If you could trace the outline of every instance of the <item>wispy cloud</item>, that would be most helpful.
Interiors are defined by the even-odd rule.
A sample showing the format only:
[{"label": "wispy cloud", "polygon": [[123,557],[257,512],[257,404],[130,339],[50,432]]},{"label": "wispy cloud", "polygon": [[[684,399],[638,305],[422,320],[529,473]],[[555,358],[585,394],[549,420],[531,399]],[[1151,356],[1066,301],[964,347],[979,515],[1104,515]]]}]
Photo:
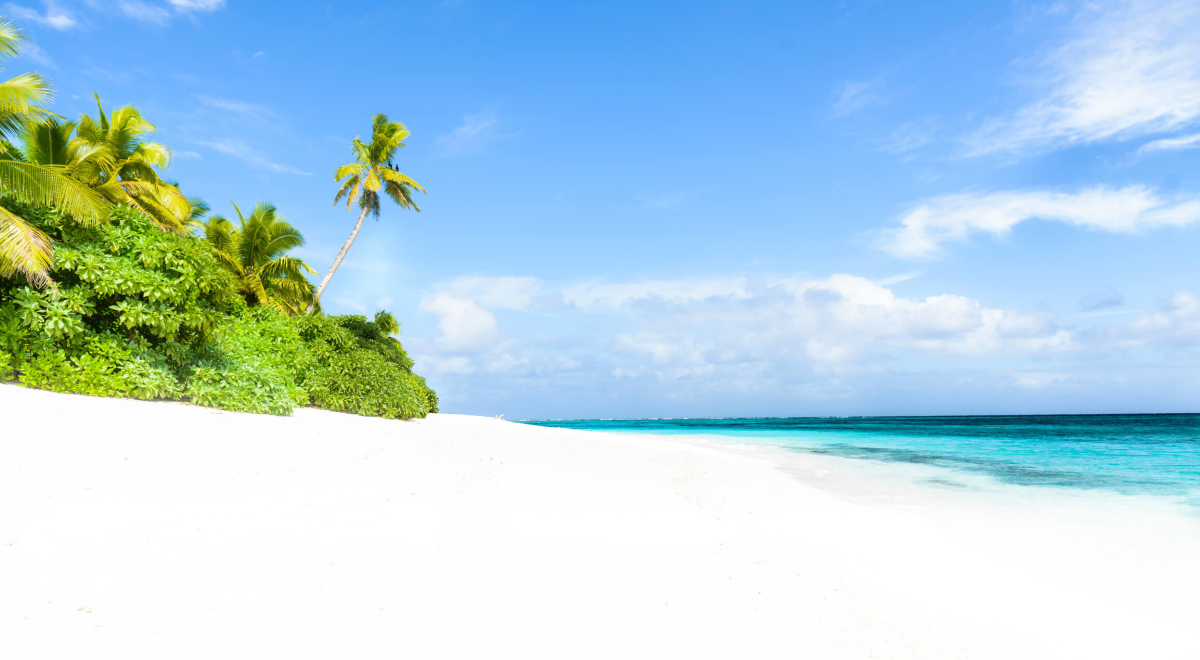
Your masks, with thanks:
[{"label": "wispy cloud", "polygon": [[1071,193],[1044,191],[1006,191],[943,196],[924,201],[900,218],[898,227],[880,231],[875,246],[904,258],[928,258],[936,255],[945,243],[966,240],[971,234],[982,233],[1003,237],[1019,223],[1034,219],[1058,222],[1109,232],[1131,233],[1163,226],[1181,226],[1200,221],[1200,199],[1193,197],[1162,198],[1155,190],[1142,186],[1115,188],[1098,186]]},{"label": "wispy cloud", "polygon": [[123,0],[117,4],[121,12],[126,16],[142,22],[157,24],[166,24],[170,19],[170,13],[165,9],[159,6],[147,4],[138,0]]},{"label": "wispy cloud", "polygon": [[485,111],[477,114],[467,115],[463,118],[463,122],[449,132],[438,137],[437,142],[444,155],[457,155],[469,152],[495,141],[514,136],[516,133],[501,133],[501,122],[494,111]]},{"label": "wispy cloud", "polygon": [[170,4],[181,13],[212,11],[223,8],[225,4],[225,0],[169,0]]},{"label": "wispy cloud", "polygon": [[183,151],[179,151],[175,153],[175,158],[188,159],[203,159],[203,156],[197,152],[188,150]]},{"label": "wispy cloud", "polygon": [[47,67],[54,69],[58,68],[45,51],[32,41],[28,41],[22,48],[21,55],[28,58],[41,65]]},{"label": "wispy cloud", "polygon": [[131,82],[131,78],[128,73],[121,71],[114,72],[104,69],[93,67],[94,68],[84,70],[83,73],[88,76],[95,78],[100,78],[122,85],[127,85]]},{"label": "wispy cloud", "polygon": [[197,94],[196,98],[206,106],[261,120],[273,117],[275,113],[263,106],[252,103],[234,100],[212,97],[205,95]]},{"label": "wispy cloud", "polygon": [[10,3],[5,6],[8,14],[14,18],[34,22],[58,30],[68,30],[79,25],[70,12],[59,7],[57,3],[48,0],[45,4],[45,12],[43,13],[31,8]]},{"label": "wispy cloud", "polygon": [[235,157],[249,164],[275,172],[299,175],[311,175],[311,174],[286,165],[279,164],[269,159],[264,153],[245,144],[241,139],[227,138],[211,142],[201,141],[196,142],[222,153]]},{"label": "wispy cloud", "polygon": [[897,127],[889,137],[880,145],[884,151],[895,154],[901,154],[913,151],[931,143],[934,139],[940,127],[938,120],[932,116],[917,121],[907,122]]},{"label": "wispy cloud", "polygon": [[1143,156],[1154,152],[1184,150],[1200,147],[1200,133],[1195,133],[1178,137],[1160,139],[1149,142],[1140,147],[1136,153],[1137,156]]},{"label": "wispy cloud", "polygon": [[838,90],[833,106],[834,115],[847,115],[869,106],[883,102],[883,98],[879,92],[879,83],[875,81],[845,81]]},{"label": "wispy cloud", "polygon": [[1035,83],[1036,98],[1009,116],[994,118],[965,138],[967,154],[975,156],[998,152],[1016,153],[1089,144],[1104,140],[1129,138],[1180,129],[1200,119],[1200,27],[1200,4],[1190,0],[1119,0],[1085,4],[1077,11],[1062,43],[1038,61]]}]

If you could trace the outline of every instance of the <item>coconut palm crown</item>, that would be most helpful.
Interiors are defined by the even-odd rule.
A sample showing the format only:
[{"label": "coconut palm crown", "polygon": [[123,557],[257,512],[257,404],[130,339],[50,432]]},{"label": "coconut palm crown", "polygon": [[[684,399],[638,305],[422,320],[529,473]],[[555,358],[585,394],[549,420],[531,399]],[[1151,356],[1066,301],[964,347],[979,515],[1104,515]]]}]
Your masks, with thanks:
[{"label": "coconut palm crown", "polygon": [[334,201],[335,205],[344,198],[349,211],[357,202],[361,212],[354,228],[316,290],[317,299],[321,295],[359,233],[367,214],[379,216],[382,196],[386,196],[402,208],[421,211],[412,198],[413,189],[426,192],[421,185],[398,170],[394,162],[395,154],[406,145],[404,141],[410,134],[402,123],[390,121],[386,114],[377,114],[373,119],[371,139],[366,143],[357,137],[351,142],[355,162],[337,168],[333,176],[341,185]]},{"label": "coconut palm crown", "polygon": [[223,266],[235,276],[243,296],[250,302],[272,307],[288,315],[295,315],[317,302],[313,294],[313,288],[305,274],[318,274],[300,259],[287,256],[288,252],[305,244],[302,234],[279,215],[276,208],[268,203],[257,203],[248,217],[244,216],[238,206],[231,202],[238,218],[238,227],[223,217],[214,215],[200,225],[204,232],[204,237]]},{"label": "coconut palm crown", "polygon": [[143,211],[165,229],[183,232],[192,216],[192,209],[188,199],[173,185],[161,179],[158,170],[169,166],[172,160],[171,149],[159,143],[147,141],[143,138],[156,130],[154,125],[144,119],[134,106],[124,106],[107,115],[97,95],[97,116],[81,115],[69,148],[74,158],[70,167],[73,176],[87,182],[112,203],[128,205]]}]

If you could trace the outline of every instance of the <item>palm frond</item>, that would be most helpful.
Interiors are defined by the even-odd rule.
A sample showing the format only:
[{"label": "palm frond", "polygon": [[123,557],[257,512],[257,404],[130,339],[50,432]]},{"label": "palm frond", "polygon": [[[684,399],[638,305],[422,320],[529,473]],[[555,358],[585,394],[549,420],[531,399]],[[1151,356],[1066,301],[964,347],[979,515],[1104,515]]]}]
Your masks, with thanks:
[{"label": "palm frond", "polygon": [[82,225],[89,226],[108,220],[109,206],[100,195],[85,184],[67,175],[62,168],[55,166],[44,166],[16,161],[0,161],[0,185],[27,203],[55,206],[72,217]]},{"label": "palm frond", "polygon": [[259,271],[263,277],[282,277],[293,276],[303,278],[305,273],[313,275],[319,274],[300,259],[293,257],[280,257],[262,265]]},{"label": "palm frond", "polygon": [[360,192],[361,188],[361,178],[356,175],[348,179],[341,187],[335,197],[334,203],[337,204],[344,196],[347,201],[347,209],[352,207]]},{"label": "palm frond", "polygon": [[423,192],[426,192],[422,186],[414,180],[404,174],[386,167],[381,167],[379,170],[380,176],[387,181],[393,182],[399,184],[413,187]]},{"label": "palm frond", "polygon": [[50,238],[41,231],[6,209],[0,206],[0,276],[11,277],[17,273],[24,275],[29,282],[40,288],[52,286],[48,274],[53,262],[53,250]]},{"label": "palm frond", "polygon": [[168,168],[172,162],[173,157],[171,149],[163,144],[152,142],[142,142],[138,147],[137,152],[131,155],[131,159],[137,159],[151,166],[161,168]]},{"label": "palm frond", "polygon": [[0,18],[0,57],[15,57],[19,55],[21,48],[27,40],[22,30],[16,24]]},{"label": "palm frond", "polygon": [[411,209],[420,212],[419,208],[413,200],[411,194],[411,188],[406,185],[387,182],[384,191],[396,204],[405,209]]},{"label": "palm frond", "polygon": [[369,167],[360,163],[352,163],[335,168],[334,177],[337,182],[347,177],[354,176],[360,176],[367,171]]},{"label": "palm frond", "polygon": [[51,165],[68,166],[74,159],[71,152],[70,145],[76,124],[70,121],[62,121],[52,117],[40,122],[27,122],[19,133],[24,157],[27,162],[43,165]]},{"label": "palm frond", "polygon": [[37,72],[28,72],[0,84],[0,130],[9,134],[19,131],[23,124],[30,121],[41,121],[54,115],[50,112],[37,104],[49,102],[52,98],[52,89],[49,82]]}]

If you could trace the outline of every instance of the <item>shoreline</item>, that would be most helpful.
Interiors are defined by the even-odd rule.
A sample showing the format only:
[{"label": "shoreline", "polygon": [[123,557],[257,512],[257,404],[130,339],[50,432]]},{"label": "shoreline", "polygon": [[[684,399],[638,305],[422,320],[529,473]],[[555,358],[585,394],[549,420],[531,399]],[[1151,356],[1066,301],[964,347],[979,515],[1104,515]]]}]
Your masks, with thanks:
[{"label": "shoreline", "polygon": [[972,472],[944,466],[845,456],[767,444],[742,441],[741,437],[716,434],[660,434],[619,431],[594,431],[642,438],[648,441],[665,441],[706,448],[774,463],[781,470],[808,485],[855,501],[885,504],[898,498],[914,500],[921,503],[944,503],[947,498],[968,499],[975,506],[1059,506],[1066,503],[1122,508],[1150,509],[1180,515],[1200,523],[1200,490],[1184,494],[1125,492],[1102,487],[1090,488],[1010,483],[985,473]]},{"label": "shoreline", "polygon": [[790,462],[667,438],[556,429],[446,413],[404,423],[301,408],[291,417],[255,416],[177,404],[56,394],[0,385],[5,437],[0,442],[0,584],[0,655],[27,658],[207,658],[220,655],[457,657],[519,653],[531,657],[796,657],[831,658],[1196,657],[1190,619],[1200,594],[1200,523],[1171,514],[1047,496],[1018,507],[1013,500],[946,487],[906,488],[829,460]]}]

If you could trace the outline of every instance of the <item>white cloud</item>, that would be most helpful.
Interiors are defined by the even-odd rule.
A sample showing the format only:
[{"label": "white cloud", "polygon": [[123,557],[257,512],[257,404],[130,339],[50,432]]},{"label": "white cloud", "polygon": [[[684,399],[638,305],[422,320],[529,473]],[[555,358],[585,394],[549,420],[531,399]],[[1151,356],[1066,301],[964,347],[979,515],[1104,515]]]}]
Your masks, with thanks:
[{"label": "white cloud", "polygon": [[1122,139],[1180,129],[1200,119],[1200,25],[1200,4],[1190,0],[1124,0],[1085,4],[1075,15],[1063,43],[1038,60],[1038,74],[1034,76],[1037,98],[1009,116],[995,118],[965,139],[970,156],[998,152],[1019,152],[1087,144],[1110,139]]},{"label": "white cloud", "polygon": [[1185,150],[1200,147],[1200,133],[1196,133],[1179,137],[1159,139],[1149,142],[1139,148],[1136,155],[1140,156],[1159,151]]},{"label": "white cloud", "polygon": [[202,155],[194,151],[185,150],[185,151],[176,152],[175,155],[177,158],[188,159],[203,159]]},{"label": "white cloud", "polygon": [[138,0],[123,0],[117,4],[122,13],[128,17],[144,22],[159,24],[164,24],[170,19],[170,15],[167,10],[159,6],[147,4]]},{"label": "white cloud", "polygon": [[521,310],[530,308],[544,287],[543,282],[537,278],[527,277],[488,277],[467,276],[454,279],[438,287],[440,291],[456,298],[468,298],[489,309],[498,309]]},{"label": "white cloud", "polygon": [[1053,387],[1057,387],[1071,383],[1076,379],[1068,374],[1057,372],[1051,372],[1039,371],[1037,372],[1023,372],[1015,374],[1012,377],[1016,385],[1024,389],[1037,390],[1044,390]]},{"label": "white cloud", "polygon": [[46,8],[43,14],[34,9],[14,4],[6,4],[6,10],[11,17],[36,23],[59,30],[68,30],[78,25],[72,14],[58,6],[55,2],[48,1],[44,3]]},{"label": "white cloud", "polygon": [[178,11],[182,13],[193,12],[212,11],[223,8],[225,4],[225,0],[169,0],[170,4]]},{"label": "white cloud", "polygon": [[1200,200],[1193,197],[1162,198],[1152,189],[1142,186],[1115,188],[1098,186],[1071,193],[1040,191],[1009,191],[959,194],[934,198],[923,202],[900,218],[900,227],[882,230],[875,246],[898,256],[908,258],[926,258],[935,256],[944,243],[964,240],[972,234],[981,233],[1004,236],[1018,223],[1034,219],[1059,222],[1110,232],[1131,233],[1163,226],[1181,226],[1200,220]]},{"label": "white cloud", "polygon": [[[900,297],[882,284],[844,273],[820,280],[791,277],[751,286],[745,277],[574,286],[556,291],[534,278],[500,278],[492,285],[484,278],[465,278],[438,288],[461,292],[461,297],[438,292],[423,299],[419,308],[437,314],[442,335],[431,344],[416,344],[427,365],[440,365],[451,357],[458,372],[494,371],[503,365],[512,370],[559,372],[587,369],[624,378],[676,379],[725,376],[747,385],[758,378],[787,379],[797,373],[834,370],[875,369],[898,355],[913,354],[940,356],[1046,355],[1074,352],[1079,348],[1071,332],[1047,316],[985,307],[977,301],[950,294],[917,299]],[[574,317],[576,323],[594,330],[607,322],[617,327],[635,324],[634,331],[601,332],[586,343],[502,339],[493,316],[466,294],[483,294],[492,306],[532,311],[533,290],[539,295],[558,293],[588,315]],[[578,351],[593,352],[592,360],[579,359]]]},{"label": "white cloud", "polygon": [[1140,344],[1156,342],[1175,347],[1192,347],[1200,344],[1200,295],[1187,291],[1181,291],[1176,293],[1160,312],[1135,318],[1124,330],[1122,337],[1128,341]]},{"label": "white cloud", "polygon": [[284,165],[269,160],[264,153],[245,144],[241,139],[227,138],[213,142],[197,141],[197,143],[242,160],[252,165],[276,172],[300,175],[311,175],[309,173]]},{"label": "white cloud", "polygon": [[469,299],[438,293],[423,298],[419,304],[419,310],[432,313],[439,317],[438,326],[442,334],[438,341],[440,347],[451,350],[469,350],[478,348],[496,335],[496,322],[494,316]]},{"label": "white cloud", "polygon": [[569,286],[563,289],[564,300],[584,310],[600,308],[618,309],[640,301],[656,300],[674,304],[683,304],[717,298],[734,298],[743,299],[751,297],[746,278],[742,277],[660,281],[651,281],[621,284],[606,284],[592,283]]},{"label": "white cloud", "polygon": [[491,142],[508,137],[513,134],[499,134],[500,120],[493,111],[485,111],[478,114],[464,116],[461,124],[453,129],[448,133],[438,137],[437,141],[443,153],[447,155],[457,155],[471,151]]},{"label": "white cloud", "polygon": [[[704,407],[737,401],[752,403],[768,397],[789,406],[827,399],[866,401],[893,388],[952,398],[960,387],[986,396],[1005,392],[1096,391],[1135,378],[1149,351],[1165,351],[1171,358],[1188,359],[1200,355],[1200,295],[1192,291],[1175,294],[1157,313],[1137,315],[1133,320],[1091,318],[1079,328],[1047,314],[995,307],[954,293],[904,297],[882,283],[845,273],[822,278],[788,276],[771,279],[753,276],[558,286],[535,278],[464,278],[437,286],[419,305],[439,318],[436,336],[406,335],[406,346],[439,391],[458,391],[446,401],[482,396],[506,400],[517,391],[550,402],[567,398],[595,402],[590,414],[603,414],[609,401],[701,402],[685,414],[725,413],[725,409]],[[588,302],[588,306],[568,305],[544,315],[535,300],[550,295]],[[1118,368],[1123,355],[1134,361],[1134,371]],[[512,310],[499,320],[485,308]],[[1061,301],[1068,311],[1075,301]]]}]

